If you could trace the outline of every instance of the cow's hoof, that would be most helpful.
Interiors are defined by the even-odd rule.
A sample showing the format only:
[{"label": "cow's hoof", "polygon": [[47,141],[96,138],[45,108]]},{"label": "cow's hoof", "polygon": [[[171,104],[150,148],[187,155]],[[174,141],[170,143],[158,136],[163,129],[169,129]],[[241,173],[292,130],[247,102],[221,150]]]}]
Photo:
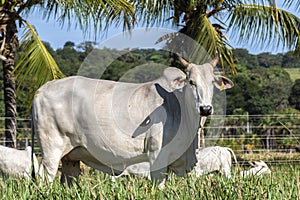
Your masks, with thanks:
[{"label": "cow's hoof", "polygon": [[160,182],[158,186],[159,190],[164,190],[165,188],[165,180],[161,181],[163,182]]}]

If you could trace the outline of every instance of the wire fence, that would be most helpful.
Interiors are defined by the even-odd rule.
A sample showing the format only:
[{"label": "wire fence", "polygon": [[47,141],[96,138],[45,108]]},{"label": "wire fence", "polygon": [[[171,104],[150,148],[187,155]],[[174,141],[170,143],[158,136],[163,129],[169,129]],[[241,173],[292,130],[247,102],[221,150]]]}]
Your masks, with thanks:
[{"label": "wire fence", "polygon": [[[277,114],[275,115],[214,115],[208,119],[204,129],[205,131],[205,146],[214,146],[214,145],[230,147],[236,153],[238,158],[242,160],[247,157],[252,158],[251,155],[254,155],[253,159],[258,160],[261,153],[269,157],[267,162],[274,163],[283,163],[288,160],[291,163],[300,163],[300,114]],[[27,118],[17,118],[17,149],[24,149],[27,145],[32,145],[31,136],[31,120]],[[5,144],[5,130],[4,125],[5,121],[5,117],[0,117],[0,138],[1,144]],[[35,151],[39,155],[39,150],[35,136]],[[290,154],[292,157],[288,159]],[[277,154],[281,155],[279,158]]]}]

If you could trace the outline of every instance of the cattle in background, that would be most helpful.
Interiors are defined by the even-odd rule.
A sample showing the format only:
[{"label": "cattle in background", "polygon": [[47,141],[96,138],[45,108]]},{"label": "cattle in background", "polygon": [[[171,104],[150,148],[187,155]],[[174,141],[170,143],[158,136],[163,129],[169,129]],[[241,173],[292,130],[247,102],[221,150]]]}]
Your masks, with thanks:
[{"label": "cattle in background", "polygon": [[128,176],[133,175],[139,177],[147,177],[149,181],[150,179],[151,181],[150,170],[150,163],[148,162],[141,162],[143,163],[139,163],[131,165],[127,167],[126,168],[122,173],[116,176],[113,176],[111,177],[114,182],[117,178],[119,178],[123,176]]},{"label": "cattle in background", "polygon": [[[227,147],[213,146],[211,147],[207,147],[200,150],[196,153],[196,158],[197,156],[198,161],[194,169],[194,172],[197,178],[201,176],[201,175],[205,175],[214,172],[219,172],[224,175],[228,178],[231,178],[231,173],[232,159],[236,164],[238,163],[235,154],[232,149]],[[113,180],[122,176],[131,175],[142,177],[146,177],[150,180],[150,166],[149,162],[139,163],[134,165],[128,166],[123,172],[123,173],[117,176],[112,176]],[[240,175],[245,178],[246,177],[260,176],[264,174],[268,174],[272,172],[264,161],[252,161],[254,162],[249,161],[249,164],[253,167],[248,170],[242,171],[241,170]]]},{"label": "cattle in background", "polygon": [[[196,151],[196,157],[198,161],[195,167],[193,168],[197,178],[204,174],[208,174],[215,171],[219,172],[229,178],[231,177],[231,172],[232,158],[237,165],[237,160],[235,154],[232,149],[227,147],[214,146],[208,147]],[[150,163],[146,162],[141,163],[129,166],[125,169],[123,173],[118,176],[112,176],[113,180],[121,176],[128,175],[133,175],[141,177],[148,177],[150,180]],[[172,171],[172,168],[169,169]]]},{"label": "cattle in background", "polygon": [[61,181],[70,183],[73,177],[78,177],[80,170],[79,161],[104,172],[117,175],[122,173],[128,166],[143,162],[149,162],[151,179],[164,182],[166,175],[167,168],[172,168],[177,175],[181,176],[192,169],[196,162],[196,151],[198,144],[196,135],[199,124],[203,126],[204,119],[214,111],[211,105],[214,85],[221,89],[232,88],[233,82],[223,76],[215,76],[213,72],[218,59],[202,65],[191,64],[180,58],[186,69],[187,74],[176,68],[169,67],[165,69],[161,77],[156,80],[141,84],[127,83],[92,79],[81,77],[70,77],[49,82],[38,90],[33,101],[32,118],[33,125],[41,149],[42,157],[39,173],[42,177],[47,176],[48,180],[52,181],[56,175],[60,159],[62,163],[62,177]]},{"label": "cattle in background", "polygon": [[249,162],[249,164],[253,167],[248,170],[239,172],[241,173],[240,174],[240,175],[245,178],[245,177],[262,176],[264,174],[270,174],[271,172],[271,171],[268,166],[265,162],[260,160],[260,161]]},{"label": "cattle in background", "polygon": [[219,172],[229,178],[231,177],[231,172],[232,158],[237,165],[237,160],[233,150],[227,147],[213,146],[210,147],[207,147],[200,150],[196,153],[196,156],[198,161],[195,167],[195,169],[196,177],[216,171]]},{"label": "cattle in background", "polygon": [[13,148],[7,147],[0,145],[0,170],[3,175],[9,175],[13,177],[24,177],[27,179],[29,179],[31,175],[31,170],[32,162],[34,166],[35,172],[37,172],[38,168],[38,162],[36,157],[34,153],[33,155],[33,163],[31,157],[32,149],[30,146],[27,146],[25,150],[18,150]]}]

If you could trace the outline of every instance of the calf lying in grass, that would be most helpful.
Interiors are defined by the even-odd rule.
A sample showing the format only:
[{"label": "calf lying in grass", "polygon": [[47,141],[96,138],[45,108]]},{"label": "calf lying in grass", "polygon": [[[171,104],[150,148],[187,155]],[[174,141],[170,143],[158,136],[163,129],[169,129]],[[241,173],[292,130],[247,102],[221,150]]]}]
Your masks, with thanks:
[{"label": "calf lying in grass", "polygon": [[271,172],[271,171],[267,165],[264,161],[256,161],[252,162],[249,162],[249,164],[253,167],[248,170],[239,172],[241,173],[240,174],[240,175],[245,178],[246,177],[260,176],[264,174],[270,174]]},{"label": "calf lying in grass", "polygon": [[[31,174],[30,174],[32,163],[31,155],[32,149],[29,145],[25,150],[19,150],[12,148],[7,147],[0,145],[0,172],[4,175],[9,175],[13,177],[24,177],[29,180]],[[38,170],[38,162],[36,157],[33,153],[34,167],[36,173]]]},{"label": "calf lying in grass", "polygon": [[232,158],[236,164],[237,160],[235,155],[232,149],[231,149],[227,147],[213,146],[211,147],[207,147],[198,151],[196,154],[198,162],[197,163],[194,169],[196,173],[196,177],[198,177],[201,175],[206,174],[217,171],[229,178],[231,177],[231,172]]},{"label": "calf lying in grass", "polygon": [[[198,162],[194,168],[194,170],[196,177],[200,177],[202,175],[209,174],[213,172],[219,172],[229,178],[231,177],[231,172],[232,158],[236,164],[237,162],[236,157],[232,149],[225,147],[216,146],[208,147],[200,150],[196,153]],[[141,177],[148,177],[150,180],[150,165],[146,162],[141,163],[129,166],[118,176],[112,176],[113,181],[114,179],[124,175],[133,175]],[[252,162],[249,162],[252,167],[251,169],[245,171],[241,171],[240,174],[242,177],[261,176],[261,175],[271,173],[271,171],[265,162],[261,161],[256,161]]]},{"label": "calf lying in grass", "polygon": [[[194,168],[197,177],[198,177],[203,174],[207,174],[212,172],[217,171],[223,174],[225,174],[226,177],[230,178],[231,176],[230,170],[231,172],[232,159],[232,157],[236,164],[237,162],[236,157],[232,149],[225,147],[215,146],[211,146],[213,147],[207,147],[198,151],[196,154],[198,162]],[[112,179],[114,180],[119,177],[125,175],[129,175],[129,174],[138,176],[143,177],[148,177],[149,180],[150,178],[150,164],[147,162],[143,162],[141,163],[129,166],[118,176],[113,176]],[[171,172],[174,169],[170,168]]]}]

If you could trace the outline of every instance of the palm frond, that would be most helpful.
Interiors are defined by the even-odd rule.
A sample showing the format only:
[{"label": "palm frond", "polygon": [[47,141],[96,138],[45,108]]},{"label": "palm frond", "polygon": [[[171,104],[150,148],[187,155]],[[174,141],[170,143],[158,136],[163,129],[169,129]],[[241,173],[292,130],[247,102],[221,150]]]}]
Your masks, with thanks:
[{"label": "palm frond", "polygon": [[235,74],[236,72],[232,55],[232,51],[229,44],[228,45],[225,38],[224,40],[216,29],[211,23],[208,19],[205,14],[203,14],[192,20],[188,26],[186,26],[178,32],[172,33],[167,34],[159,38],[156,43],[166,41],[166,45],[165,49],[176,54],[177,54],[194,63],[200,64],[208,62],[218,54],[219,54],[221,63],[224,71],[225,71],[224,67],[229,66],[231,73]]},{"label": "palm frond", "polygon": [[[136,17],[139,17],[138,21],[142,21],[143,25],[150,26],[161,24],[165,23],[171,19],[177,23],[178,19],[175,20],[176,14],[175,16],[173,12],[174,10],[174,1],[170,1],[166,0],[160,1],[138,0],[137,2],[136,0],[134,5],[136,9]],[[186,4],[184,0],[180,0],[176,2],[178,6],[179,5]]]},{"label": "palm frond", "polygon": [[300,9],[300,1],[298,0],[285,0],[283,4],[283,6],[288,8],[292,8],[298,11],[299,13]]},{"label": "palm frond", "polygon": [[160,24],[169,23],[171,20],[173,25],[183,24],[182,23],[184,20],[184,15],[188,16],[196,10],[198,10],[200,14],[204,14],[209,9],[220,8],[218,7],[227,8],[234,6],[232,5],[240,4],[244,1],[240,0],[206,0],[200,1],[188,0],[184,0],[166,1],[168,0],[160,1],[138,0],[134,4],[137,9],[136,13],[138,17],[140,17],[139,21],[143,21],[147,26],[151,26]]},{"label": "palm frond", "polygon": [[135,23],[135,16],[133,4],[128,1],[124,0],[112,1],[114,0],[98,0],[94,1],[86,0],[76,0],[72,1],[66,0],[60,1],[44,1],[45,3],[41,6],[44,12],[44,17],[48,19],[52,17],[56,19],[60,22],[63,27],[66,22],[68,26],[74,25],[77,26],[86,33],[91,33],[93,29],[95,33],[104,29],[107,29],[110,25],[121,26],[125,29],[130,29]]},{"label": "palm frond", "polygon": [[272,6],[252,5],[238,5],[233,9],[229,11],[229,27],[231,31],[232,38],[236,38],[237,43],[247,43],[253,46],[259,46],[262,48],[267,47],[280,48],[284,48],[293,49],[297,51],[300,51],[299,40],[300,34],[299,30],[300,26],[300,19],[296,16],[284,10],[276,8]]},{"label": "palm frond", "polygon": [[[210,58],[214,58],[218,53],[220,56],[220,61],[224,71],[224,65],[228,65],[230,70],[232,74],[236,73],[232,56],[232,52],[228,45],[226,40],[222,38],[218,32],[205,15],[200,15],[197,19],[193,21],[186,32],[186,34],[193,38],[198,44],[200,44],[201,49],[204,49],[209,57]],[[196,60],[196,57],[199,57],[199,51],[195,51],[196,54],[192,54],[192,60]],[[208,58],[204,58],[205,61]]]},{"label": "palm frond", "polygon": [[21,47],[23,51],[19,59],[14,71],[18,86],[18,90],[24,88],[28,89],[28,97],[27,101],[31,101],[36,90],[42,85],[51,80],[55,79],[59,79],[65,76],[63,74],[60,70],[55,61],[42,42],[38,36],[32,25],[25,20],[27,27],[21,39]]}]

